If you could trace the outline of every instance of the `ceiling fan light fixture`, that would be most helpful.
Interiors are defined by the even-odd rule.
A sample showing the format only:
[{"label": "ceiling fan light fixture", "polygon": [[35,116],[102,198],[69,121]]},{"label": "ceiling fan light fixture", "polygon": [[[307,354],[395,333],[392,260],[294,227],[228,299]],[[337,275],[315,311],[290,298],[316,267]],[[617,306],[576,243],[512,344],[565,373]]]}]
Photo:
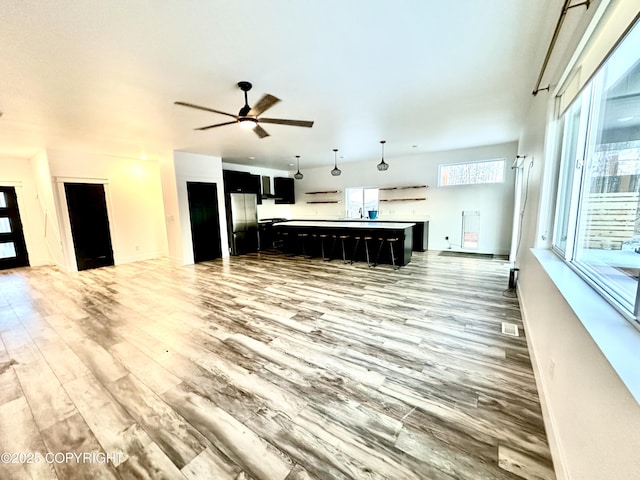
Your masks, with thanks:
[{"label": "ceiling fan light fixture", "polygon": [[333,149],[334,153],[334,167],[331,171],[331,175],[333,176],[337,176],[341,175],[341,171],[337,166],[337,155],[338,149]]},{"label": "ceiling fan light fixture", "polygon": [[388,165],[384,160],[384,145],[387,141],[383,140],[381,142],[380,140],[382,152],[382,156],[381,160],[379,164],[377,164],[377,170],[380,171],[387,171],[389,167],[389,163]]},{"label": "ceiling fan light fixture", "polygon": [[240,117],[242,118],[238,118],[238,122],[241,128],[249,130],[250,129],[254,128],[257,124],[257,120],[253,118],[249,117]]},{"label": "ceiling fan light fixture", "polygon": [[297,163],[297,171],[294,175],[295,180],[299,180],[303,179],[304,175],[300,172],[299,166],[299,162],[300,156],[298,155],[296,155]]}]

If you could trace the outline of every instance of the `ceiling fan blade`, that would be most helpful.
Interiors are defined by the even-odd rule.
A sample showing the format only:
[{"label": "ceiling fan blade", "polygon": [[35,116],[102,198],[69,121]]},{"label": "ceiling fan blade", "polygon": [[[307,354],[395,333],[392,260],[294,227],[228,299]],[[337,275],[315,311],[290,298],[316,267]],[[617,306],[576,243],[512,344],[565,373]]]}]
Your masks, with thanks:
[{"label": "ceiling fan blade", "polygon": [[258,120],[262,123],[280,124],[283,125],[295,126],[311,128],[315,122],[311,121],[281,119],[265,118],[261,118]]},{"label": "ceiling fan blade", "polygon": [[226,122],[212,125],[196,128],[193,130],[199,130],[197,131],[204,130],[205,130],[222,126],[233,124],[237,123],[237,121],[229,121],[231,122]]},{"label": "ceiling fan blade", "polygon": [[191,108],[197,109],[214,113],[216,113],[228,116],[235,118],[237,118],[237,116],[232,114],[213,109],[189,103],[177,101],[174,104]]},{"label": "ceiling fan blade", "polygon": [[259,115],[280,101],[278,98],[269,94],[265,94],[253,107],[248,114],[250,116],[257,116]]},{"label": "ceiling fan blade", "polygon": [[264,138],[270,135],[260,126],[256,124],[256,125],[253,129],[253,130],[260,138]]}]

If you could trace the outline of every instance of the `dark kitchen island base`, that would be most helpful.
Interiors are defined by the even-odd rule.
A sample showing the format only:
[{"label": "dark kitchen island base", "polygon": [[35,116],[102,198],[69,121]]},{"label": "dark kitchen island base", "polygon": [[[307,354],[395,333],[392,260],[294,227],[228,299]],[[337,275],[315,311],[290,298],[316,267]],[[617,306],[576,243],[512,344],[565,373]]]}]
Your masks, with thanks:
[{"label": "dark kitchen island base", "polygon": [[[383,239],[392,238],[398,239],[393,245],[396,265],[404,266],[410,262],[413,242],[412,233],[414,223],[372,222],[312,221],[287,221],[273,224],[273,228],[276,233],[280,232],[283,242],[283,248],[286,253],[313,256],[322,256],[322,243],[324,243],[325,257],[343,259],[342,240],[339,236],[345,236],[344,242],[345,258],[351,262],[355,244],[354,236],[371,236],[368,247],[372,264],[380,252],[377,264],[391,264],[392,260],[389,243]],[[355,254],[354,261],[366,261],[365,247],[362,239]]]}]

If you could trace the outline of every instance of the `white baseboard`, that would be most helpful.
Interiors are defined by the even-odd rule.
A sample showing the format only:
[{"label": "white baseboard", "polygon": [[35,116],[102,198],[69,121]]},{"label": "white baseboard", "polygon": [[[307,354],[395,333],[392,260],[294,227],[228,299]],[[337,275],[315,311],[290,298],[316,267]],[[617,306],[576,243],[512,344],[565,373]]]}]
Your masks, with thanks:
[{"label": "white baseboard", "polygon": [[31,258],[29,259],[29,263],[31,267],[47,266],[51,266],[56,265],[56,262],[51,259],[47,257],[42,257],[44,258]]},{"label": "white baseboard", "polygon": [[557,480],[570,480],[570,476],[566,467],[566,460],[562,444],[558,434],[558,430],[552,408],[547,400],[548,396],[547,380],[542,371],[537,361],[535,353],[535,335],[528,326],[527,315],[526,309],[522,302],[523,294],[519,283],[516,285],[518,301],[520,306],[521,315],[526,335],[528,349],[541,406],[545,428],[553,461],[554,468]]},{"label": "white baseboard", "polygon": [[154,252],[152,253],[142,253],[134,255],[125,256],[119,257],[121,256],[114,256],[114,264],[119,265],[117,264],[122,264],[154,259],[166,256],[159,252]]}]

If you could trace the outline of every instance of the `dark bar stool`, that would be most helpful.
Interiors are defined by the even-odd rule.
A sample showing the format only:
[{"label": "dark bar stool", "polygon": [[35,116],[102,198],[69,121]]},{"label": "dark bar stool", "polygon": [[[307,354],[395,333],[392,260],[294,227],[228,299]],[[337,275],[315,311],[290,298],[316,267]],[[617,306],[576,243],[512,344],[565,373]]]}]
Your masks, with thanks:
[{"label": "dark bar stool", "polygon": [[333,240],[330,252],[328,258],[325,258],[325,260],[330,261],[332,258],[335,247],[337,240],[341,240],[342,255],[344,263],[348,263],[346,256],[346,250],[345,241],[351,238],[349,234],[334,233],[330,236],[334,239]]},{"label": "dark bar stool", "polygon": [[350,263],[353,264],[360,240],[363,240],[365,247],[366,258],[368,266],[371,267],[370,256],[369,251],[368,242],[372,240],[372,236],[359,234],[354,236],[355,243]]},{"label": "dark bar stool", "polygon": [[321,249],[321,257],[326,260],[324,242],[326,238],[328,238],[329,234],[325,233],[312,233],[311,236],[313,238],[319,240]]},{"label": "dark bar stool", "polygon": [[300,231],[297,234],[298,239],[301,245],[302,253],[302,255],[306,258],[311,258],[311,256],[306,254],[306,247],[307,239],[309,235],[307,232]]},{"label": "dark bar stool", "polygon": [[343,261],[345,264],[349,262],[348,261],[346,257],[346,252],[345,241],[349,239],[350,239],[350,235],[344,234],[339,235],[339,237],[341,241],[342,253]]},{"label": "dark bar stool", "polygon": [[332,255],[334,250],[337,239],[337,234],[328,234],[327,236],[332,238],[332,242],[329,251],[328,255],[326,256],[323,255],[323,260],[325,261],[329,261],[332,259]]},{"label": "dark bar stool", "polygon": [[390,254],[392,262],[393,268],[395,271],[401,267],[398,265],[396,265],[395,258],[394,245],[399,241],[399,237],[390,236],[392,237],[378,237],[379,246],[374,265],[374,267],[378,265],[380,254],[385,243],[388,243],[390,248]]},{"label": "dark bar stool", "polygon": [[281,238],[282,246],[282,253],[288,256],[293,256],[294,254],[295,253],[290,252],[289,254],[288,249],[290,246],[289,238],[290,236],[288,231],[280,231],[279,234]]}]

